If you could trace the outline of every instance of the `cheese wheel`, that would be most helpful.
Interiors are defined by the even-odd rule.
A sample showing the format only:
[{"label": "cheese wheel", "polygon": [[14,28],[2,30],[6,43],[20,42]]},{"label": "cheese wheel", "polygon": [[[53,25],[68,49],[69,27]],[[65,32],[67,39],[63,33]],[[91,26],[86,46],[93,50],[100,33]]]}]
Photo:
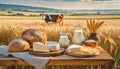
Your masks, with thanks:
[{"label": "cheese wheel", "polygon": [[45,46],[48,46],[50,50],[51,51],[55,51],[60,50],[60,44],[57,42],[51,41],[47,41],[45,44]]},{"label": "cheese wheel", "polygon": [[11,41],[8,45],[8,51],[13,52],[22,52],[30,49],[30,44],[26,41],[22,39],[15,39]]}]

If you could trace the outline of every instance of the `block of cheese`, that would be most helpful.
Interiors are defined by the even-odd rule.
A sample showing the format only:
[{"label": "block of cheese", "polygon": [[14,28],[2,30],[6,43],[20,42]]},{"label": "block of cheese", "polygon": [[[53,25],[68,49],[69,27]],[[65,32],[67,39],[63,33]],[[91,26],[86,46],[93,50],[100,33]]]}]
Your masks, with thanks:
[{"label": "block of cheese", "polygon": [[55,51],[60,50],[60,44],[57,42],[52,41],[48,41],[44,44],[49,47],[50,51]]},{"label": "block of cheese", "polygon": [[40,42],[34,42],[33,45],[33,51],[46,52],[50,52],[49,47],[46,46]]}]

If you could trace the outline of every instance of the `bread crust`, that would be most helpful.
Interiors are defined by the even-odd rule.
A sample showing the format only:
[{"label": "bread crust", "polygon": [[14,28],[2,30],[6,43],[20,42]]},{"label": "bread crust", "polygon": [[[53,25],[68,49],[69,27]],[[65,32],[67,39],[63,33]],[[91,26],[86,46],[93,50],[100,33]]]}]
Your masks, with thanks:
[{"label": "bread crust", "polygon": [[47,40],[47,35],[43,32],[33,29],[28,29],[24,31],[23,30],[22,37],[22,38],[30,43],[32,49],[33,48],[32,45],[33,47],[33,42],[40,42],[44,44],[45,44],[45,43]]},{"label": "bread crust", "polygon": [[8,51],[13,52],[22,52],[30,49],[30,44],[26,41],[22,39],[15,39],[11,41],[8,45]]}]

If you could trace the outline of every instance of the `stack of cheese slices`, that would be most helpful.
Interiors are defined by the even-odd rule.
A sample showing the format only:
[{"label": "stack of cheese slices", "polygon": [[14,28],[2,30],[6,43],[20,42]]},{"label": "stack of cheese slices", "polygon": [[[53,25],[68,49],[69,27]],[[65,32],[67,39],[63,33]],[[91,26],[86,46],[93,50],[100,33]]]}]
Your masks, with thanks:
[{"label": "stack of cheese slices", "polygon": [[100,52],[95,48],[87,46],[76,45],[72,44],[74,45],[70,45],[67,49],[67,51],[74,54],[87,55],[96,55]]}]

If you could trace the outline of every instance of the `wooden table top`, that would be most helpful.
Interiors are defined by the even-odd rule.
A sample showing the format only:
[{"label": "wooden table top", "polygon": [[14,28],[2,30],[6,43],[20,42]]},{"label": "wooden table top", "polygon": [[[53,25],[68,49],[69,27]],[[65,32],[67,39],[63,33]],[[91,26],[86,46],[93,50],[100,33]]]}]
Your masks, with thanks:
[{"label": "wooden table top", "polygon": [[[66,65],[73,66],[83,66],[98,65],[113,65],[114,64],[114,60],[113,59],[102,47],[98,46],[96,47],[100,52],[101,53],[97,56],[84,58],[73,57],[65,54],[61,55],[62,56],[52,57],[51,59],[48,63],[47,65],[51,65],[58,66],[56,65],[62,66]],[[2,55],[0,55],[0,66],[5,66],[3,65],[8,66],[22,65],[23,66],[30,65],[30,64],[21,59],[12,57],[6,57]]]}]

